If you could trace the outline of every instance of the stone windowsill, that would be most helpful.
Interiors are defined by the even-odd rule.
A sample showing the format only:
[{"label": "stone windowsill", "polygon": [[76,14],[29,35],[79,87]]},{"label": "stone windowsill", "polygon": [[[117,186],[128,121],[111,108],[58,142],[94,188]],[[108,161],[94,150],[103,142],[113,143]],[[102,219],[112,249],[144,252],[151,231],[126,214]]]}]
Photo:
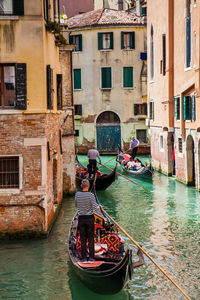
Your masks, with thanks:
[{"label": "stone windowsill", "polygon": [[18,16],[10,15],[0,15],[0,20],[19,20],[19,17]]}]

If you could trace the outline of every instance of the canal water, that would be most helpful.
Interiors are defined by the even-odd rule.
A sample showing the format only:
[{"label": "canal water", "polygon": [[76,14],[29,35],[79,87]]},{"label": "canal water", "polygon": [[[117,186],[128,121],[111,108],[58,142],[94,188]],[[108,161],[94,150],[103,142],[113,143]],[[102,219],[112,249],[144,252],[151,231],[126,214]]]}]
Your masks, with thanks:
[{"label": "canal water", "polygon": [[[181,287],[191,298],[196,300],[200,299],[200,195],[194,188],[185,186],[170,178],[156,172],[153,177],[152,181],[145,181],[137,180],[137,182],[153,192],[147,191],[119,176],[117,181],[104,192],[98,192],[99,200],[108,213],[138,242],[143,246],[146,250]],[[75,210],[73,197],[66,197],[64,201],[58,218],[48,239],[37,240],[15,241],[0,242],[0,299],[17,299],[44,300],[48,299],[79,300],[103,300],[162,299],[186,299],[181,293],[153,264],[149,259],[145,258],[145,265],[135,270],[134,276],[122,292],[112,296],[106,296],[98,295],[87,289],[76,276],[70,266],[67,251],[67,243],[68,229]],[[127,240],[128,245],[133,251],[134,260],[138,260],[136,255],[137,249],[133,246],[122,233],[123,238]],[[79,157],[81,163],[86,163],[87,159],[84,155]],[[103,156],[101,162],[105,162],[111,157]],[[111,161],[107,166],[114,167],[115,162]],[[102,172],[107,172],[105,168],[100,167]],[[140,158],[145,162],[145,157]]]}]

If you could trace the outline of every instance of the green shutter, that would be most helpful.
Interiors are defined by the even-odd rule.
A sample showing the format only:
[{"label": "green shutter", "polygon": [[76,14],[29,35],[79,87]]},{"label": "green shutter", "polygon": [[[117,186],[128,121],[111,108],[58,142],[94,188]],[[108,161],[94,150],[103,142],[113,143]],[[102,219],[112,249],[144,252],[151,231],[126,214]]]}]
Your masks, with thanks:
[{"label": "green shutter", "polygon": [[82,105],[79,105],[79,115],[82,115]]},{"label": "green shutter", "polygon": [[123,87],[126,88],[133,88],[133,67],[124,67],[123,70]]},{"label": "green shutter", "polygon": [[183,119],[186,120],[186,97],[184,97],[183,100]]},{"label": "green shutter", "polygon": [[187,112],[188,112],[187,116],[187,120],[191,120],[192,118],[192,100],[190,96],[188,96],[187,99]]},{"label": "green shutter", "polygon": [[111,75],[111,67],[105,67],[101,69],[102,81],[102,89],[106,88],[110,88],[112,87],[111,84],[112,80]]},{"label": "green shutter", "polygon": [[174,101],[174,115],[176,121],[177,119],[177,99],[175,96]]},{"label": "green shutter", "polygon": [[73,35],[69,35],[69,44],[73,44]]},{"label": "green shutter", "polygon": [[176,107],[177,112],[177,120],[180,120],[180,97],[177,97],[177,104],[176,102],[177,108]]},{"label": "green shutter", "polygon": [[124,32],[121,32],[121,49],[124,49]]},{"label": "green shutter", "polygon": [[113,32],[111,32],[110,35],[110,49],[113,49],[114,47],[114,43]]},{"label": "green shutter", "polygon": [[139,105],[138,104],[134,104],[134,115],[138,115],[138,111]]},{"label": "green shutter", "polygon": [[195,121],[196,119],[196,110],[195,99],[195,95],[193,95],[192,98],[192,120]]},{"label": "green shutter", "polygon": [[131,49],[135,49],[135,32],[131,32]]},{"label": "green shutter", "polygon": [[13,11],[14,15],[24,15],[24,0],[14,0],[13,3]]},{"label": "green shutter", "polygon": [[74,69],[74,90],[80,90],[81,88],[81,69]]},{"label": "green shutter", "polygon": [[98,32],[98,50],[101,50],[102,48],[102,34]]},{"label": "green shutter", "polygon": [[82,51],[82,34],[80,34],[79,37],[79,51]]}]

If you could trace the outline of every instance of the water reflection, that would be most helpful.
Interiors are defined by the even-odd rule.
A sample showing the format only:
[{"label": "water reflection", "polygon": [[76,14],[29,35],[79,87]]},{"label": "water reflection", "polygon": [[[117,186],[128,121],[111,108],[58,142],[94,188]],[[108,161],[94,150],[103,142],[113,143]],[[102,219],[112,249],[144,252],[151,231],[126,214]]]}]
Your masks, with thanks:
[{"label": "water reflection", "polygon": [[[118,180],[108,190],[98,193],[99,200],[105,208],[136,241],[143,245],[148,252],[183,289],[195,300],[200,299],[199,269],[200,261],[199,253],[200,239],[200,207],[199,194],[193,187],[186,187],[172,179],[158,173],[155,173],[151,182],[133,179],[153,192],[148,192],[119,176]],[[135,270],[134,276],[125,289],[115,296],[104,296],[98,295],[89,290],[82,284],[69,266],[67,248],[68,229],[75,210],[73,197],[67,197],[64,202],[58,219],[48,239],[40,240],[0,242],[0,299],[35,299],[39,300],[60,299],[64,300],[105,299],[109,300],[144,299],[160,300],[167,299],[186,299],[147,258],[145,260],[145,265]],[[133,251],[133,258],[137,260],[136,254],[137,250],[133,244],[124,236],[129,246]],[[113,169],[116,162],[112,161],[107,165]],[[88,159],[83,156],[79,160],[84,163]],[[102,157],[102,162],[107,161],[110,157]],[[102,168],[102,172],[108,171]]]}]

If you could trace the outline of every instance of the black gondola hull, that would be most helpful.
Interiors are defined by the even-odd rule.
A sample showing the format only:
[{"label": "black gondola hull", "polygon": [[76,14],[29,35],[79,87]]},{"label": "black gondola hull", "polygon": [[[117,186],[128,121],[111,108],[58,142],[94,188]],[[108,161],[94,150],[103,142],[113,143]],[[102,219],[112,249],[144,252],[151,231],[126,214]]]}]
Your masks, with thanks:
[{"label": "black gondola hull", "polygon": [[132,263],[132,255],[131,250],[128,250],[122,261],[120,262],[112,268],[108,270],[96,271],[85,270],[80,267],[75,263],[74,264],[72,256],[71,258],[71,263],[73,268],[75,272],[83,283],[90,289],[97,293],[102,294],[114,294],[120,292],[127,283],[131,278],[133,270]]}]

